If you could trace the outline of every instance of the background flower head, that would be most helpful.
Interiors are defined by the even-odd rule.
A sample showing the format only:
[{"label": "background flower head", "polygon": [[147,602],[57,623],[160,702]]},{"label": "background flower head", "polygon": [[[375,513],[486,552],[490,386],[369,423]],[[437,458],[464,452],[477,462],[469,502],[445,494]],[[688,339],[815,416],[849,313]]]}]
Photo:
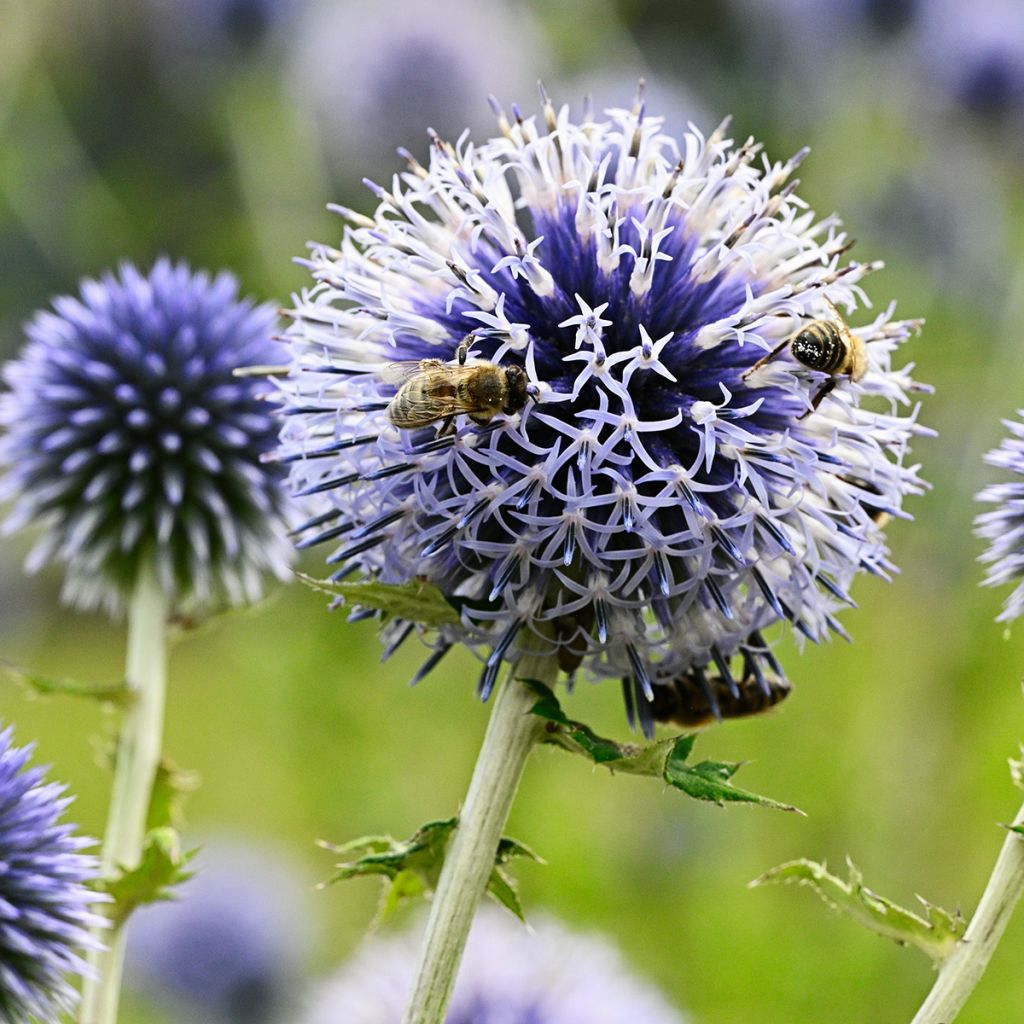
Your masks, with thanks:
[{"label": "background flower head", "polygon": [[153,565],[163,589],[180,599],[205,603],[224,598],[233,603],[259,597],[262,572],[286,575],[289,557],[279,472],[259,459],[274,443],[276,423],[257,380],[233,377],[235,367],[279,361],[280,349],[270,339],[276,321],[273,307],[239,299],[237,279],[224,271],[213,278],[162,258],[144,275],[129,263],[97,280],[84,280],[79,297],[61,296],[27,324],[28,346],[2,370],[7,392],[0,396],[0,466],[6,470],[0,484],[0,497],[15,499],[4,529],[9,533],[30,525],[44,528],[27,561],[30,571],[53,559],[66,565],[65,598],[80,606],[119,608],[144,565]]},{"label": "background flower head", "polygon": [[[1019,420],[1004,420],[1009,433],[999,446],[986,454],[985,462],[1011,474],[1015,479],[990,485],[978,493],[978,500],[995,504],[996,508],[976,517],[976,534],[991,543],[980,560],[988,565],[984,585],[994,586],[1017,582],[1016,587],[1007,598],[997,621],[1010,621],[1024,612],[1024,424]],[[1017,414],[1024,419],[1024,410]]]},{"label": "background flower head", "polygon": [[291,862],[262,846],[221,837],[206,843],[192,863],[195,875],[180,887],[171,901],[143,907],[133,914],[128,926],[126,985],[152,994],[178,1024],[263,1024],[288,1018],[310,932],[305,905],[308,887]]},{"label": "background flower head", "polygon": [[[483,906],[474,922],[446,1021],[451,1024],[615,1024],[632,1019],[649,1024],[682,1024],[683,1019],[655,989],[632,973],[616,949],[600,936],[574,934],[552,919],[540,916],[529,930],[505,912]],[[314,997],[303,1024],[397,1024],[401,1017],[415,961],[416,944],[411,934],[370,940]]]},{"label": "background flower head", "polygon": [[426,152],[424,129],[429,125],[445,135],[486,124],[489,116],[485,99],[488,89],[506,93],[530,87],[549,59],[547,41],[525,5],[509,0],[443,0],[427,5],[411,0],[350,0],[344,3],[322,2],[309,4],[293,41],[290,76],[297,105],[315,118],[321,143],[340,180],[356,185],[365,174],[390,175],[400,162],[395,150],[401,145]]},{"label": "background flower head", "polygon": [[32,747],[12,747],[12,728],[0,730],[0,1020],[6,1024],[23,1024],[27,1020],[53,1021],[73,1008],[78,998],[70,979],[87,970],[81,952],[97,945],[89,931],[103,921],[88,909],[101,898],[86,885],[98,875],[96,859],[81,852],[93,841],[73,835],[73,826],[58,822],[70,801],[60,784],[44,782],[44,769],[29,766]]},{"label": "background flower head", "polygon": [[[917,324],[893,319],[891,306],[862,323],[860,280],[878,265],[845,261],[850,242],[835,217],[818,219],[794,193],[793,172],[804,155],[772,163],[752,139],[735,146],[724,126],[707,138],[690,131],[677,143],[641,105],[578,124],[546,102],[542,120],[498,113],[503,134],[481,145],[435,140],[428,169],[415,163],[388,188],[373,187],[379,204],[372,218],[352,213],[340,249],[317,247],[308,263],[318,284],[298,298],[289,338],[295,357],[280,458],[292,464],[292,484],[311,506],[303,544],[334,542],[329,559],[338,578],[358,569],[390,583],[425,577],[462,602],[462,628],[443,640],[466,639],[490,648],[480,688],[487,695],[502,659],[515,656],[529,632],[542,638],[569,672],[582,662],[592,675],[623,678],[628,713],[651,732],[655,686],[691,673],[706,687],[705,668],[734,690],[733,656],[744,679],[781,672],[760,632],[782,618],[812,641],[842,630],[835,618],[858,571],[891,572],[881,524],[922,486],[906,449],[917,428],[910,375],[892,366],[892,355]],[[483,422],[460,416],[454,433],[395,429],[387,408],[396,391],[385,367],[393,360],[453,359],[465,338],[476,358],[525,371],[531,398],[521,407]],[[783,343],[811,321],[853,320],[866,365],[857,378],[807,369]],[[392,624],[395,639],[412,627]]]}]

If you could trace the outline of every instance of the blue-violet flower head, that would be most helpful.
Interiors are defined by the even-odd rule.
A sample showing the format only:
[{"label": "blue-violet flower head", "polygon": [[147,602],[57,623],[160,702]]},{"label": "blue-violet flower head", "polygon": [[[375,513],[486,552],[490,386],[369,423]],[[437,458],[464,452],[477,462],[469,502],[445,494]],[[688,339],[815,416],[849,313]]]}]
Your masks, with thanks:
[{"label": "blue-violet flower head", "polygon": [[69,979],[88,970],[81,952],[98,944],[90,932],[104,921],[89,908],[103,898],[86,886],[98,876],[96,858],[81,852],[94,841],[73,835],[73,826],[58,821],[70,801],[60,784],[43,782],[44,769],[29,765],[32,747],[13,747],[11,727],[0,731],[0,1024],[24,1024],[28,1021],[53,1024],[76,1005],[77,994]]},{"label": "blue-violet flower head", "polygon": [[127,931],[126,984],[147,992],[167,1009],[169,1018],[181,1024],[261,1024],[286,1018],[300,971],[300,962],[308,942],[308,915],[304,903],[310,885],[289,861],[253,843],[220,838],[204,845],[193,863],[197,873],[176,891],[174,900],[142,907],[130,918]]},{"label": "blue-violet flower head", "polygon": [[144,565],[152,565],[165,592],[183,603],[241,602],[259,597],[264,571],[286,577],[290,556],[280,471],[260,459],[275,443],[277,424],[271,404],[260,399],[266,382],[232,376],[236,367],[281,362],[280,347],[270,339],[276,322],[274,308],[239,299],[237,279],[225,271],[213,277],[161,258],[145,276],[129,263],[97,280],[84,280],[79,297],[55,298],[52,311],[39,311],[27,326],[28,345],[2,372],[8,391],[0,397],[0,467],[5,468],[0,497],[15,499],[6,532],[37,524],[44,529],[28,559],[30,572],[53,559],[66,565],[64,596],[76,605],[118,611]]},{"label": "blue-violet flower head", "polygon": [[[909,439],[920,429],[908,370],[893,368],[892,355],[919,323],[894,320],[892,306],[856,325],[847,344],[863,362],[831,375],[798,362],[786,340],[815,320],[841,324],[866,302],[859,281],[879,264],[844,261],[851,244],[834,215],[820,220],[794,192],[793,172],[803,156],[771,163],[752,139],[735,146],[724,125],[705,139],[692,127],[677,144],[641,104],[575,123],[545,98],[542,120],[498,112],[501,135],[477,147],[464,135],[455,147],[435,137],[428,168],[412,161],[388,188],[372,185],[378,204],[372,218],[351,212],[340,249],[317,247],[308,263],[317,284],[296,299],[289,339],[294,355],[280,459],[291,463],[293,488],[310,506],[303,544],[341,541],[328,558],[338,579],[356,569],[391,584],[426,578],[459,603],[462,626],[445,632],[430,664],[454,641],[470,642],[489,651],[479,690],[488,695],[501,661],[546,643],[565,670],[623,679],[628,716],[651,734],[656,688],[680,677],[714,667],[718,682],[736,691],[731,658],[767,692],[766,672],[781,673],[760,631],[783,618],[811,641],[842,630],[834,616],[858,570],[885,576],[892,570],[881,526],[924,486],[907,458]],[[432,374],[455,375],[464,340],[472,358],[496,364],[513,385],[521,376],[527,392],[500,412],[403,430],[395,426],[393,361],[409,361]],[[392,621],[389,649],[413,627]]]},{"label": "blue-violet flower head", "polygon": [[[572,933],[551,918],[538,916],[531,931],[498,907],[483,907],[474,921],[445,1024],[614,1024],[634,1020],[650,1024],[682,1024],[683,1018],[652,986],[632,973],[617,950],[603,936]],[[303,1024],[395,1024],[400,1021],[417,954],[413,934],[372,939],[315,995]]]},{"label": "blue-violet flower head", "polygon": [[[999,446],[986,454],[984,462],[1013,474],[1016,479],[990,485],[977,494],[978,500],[997,504],[997,508],[978,515],[975,521],[977,535],[990,541],[989,547],[979,560],[988,564],[984,585],[995,586],[1016,582],[1016,586],[1007,599],[997,621],[1010,621],[1020,616],[1024,610],[1024,422],[1005,419],[1004,423],[1010,433]],[[1024,409],[1017,414],[1024,420]]]}]

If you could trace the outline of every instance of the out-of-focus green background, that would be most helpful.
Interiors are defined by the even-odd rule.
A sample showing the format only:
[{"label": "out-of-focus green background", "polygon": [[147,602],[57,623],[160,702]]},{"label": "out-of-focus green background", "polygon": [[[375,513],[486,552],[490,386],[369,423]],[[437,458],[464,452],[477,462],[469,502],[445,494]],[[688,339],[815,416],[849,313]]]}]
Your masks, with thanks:
[{"label": "out-of-focus green background", "polygon": [[[980,459],[1004,434],[999,421],[1024,403],[1024,105],[1010,55],[993,74],[971,27],[941,32],[931,2],[575,0],[559,5],[258,0],[0,0],[0,355],[17,351],[22,321],[52,296],[125,257],[145,264],[160,253],[238,272],[248,293],[285,302],[306,277],[292,262],[309,240],[336,241],[341,223],[323,209],[329,200],[370,209],[359,178],[390,175],[399,143],[422,152],[426,129],[488,131],[487,90],[534,111],[536,78],[576,109],[589,88],[601,104],[630,104],[638,76],[648,78],[651,113],[665,112],[678,132],[690,116],[706,131],[731,111],[736,136],[756,135],[776,160],[809,143],[800,192],[821,213],[840,210],[858,244],[858,259],[883,258],[889,267],[867,282],[871,300],[929,320],[922,338],[904,350],[937,391],[921,417],[941,434],[916,446],[935,491],[908,504],[916,521],[892,526],[896,581],[860,580],[844,623],[856,641],[798,652],[788,637],[778,647],[797,689],[778,715],[713,728],[698,743],[703,757],[750,760],[738,782],[804,808],[808,817],[693,804],[647,780],[613,776],[543,749],[531,760],[508,829],[549,861],[518,868],[526,908],[546,906],[576,926],[603,929],[698,1024],[838,1024],[908,1020],[933,979],[926,960],[837,918],[806,891],[744,888],[765,868],[804,855],[841,867],[849,854],[877,890],[910,904],[916,895],[971,912],[1018,802],[1005,765],[1024,737],[1024,638],[993,623],[1004,594],[979,589],[973,494],[996,476]],[[423,653],[411,647],[382,667],[372,624],[350,625],[297,583],[190,636],[174,649],[165,749],[203,779],[188,806],[187,839],[227,832],[285,851],[311,886],[331,872],[331,856],[313,845],[379,831],[405,836],[426,820],[453,814],[466,786],[488,711],[472,695],[477,666],[460,654],[415,690],[405,686]],[[18,569],[28,542],[6,539],[0,546],[0,656],[48,673],[105,681],[120,676],[125,635],[118,625],[58,608],[56,574],[25,580]],[[76,793],[74,817],[88,833],[102,834],[109,777],[96,756],[102,711],[68,699],[28,700],[8,685],[0,690],[0,713]],[[327,972],[354,947],[374,913],[377,885],[362,880],[312,894],[308,978]],[[1024,914],[1019,915],[960,1021],[976,1024],[1024,1020]],[[618,688],[582,685],[567,703],[571,714],[624,739]],[[127,998],[124,1024],[157,1021],[140,995]],[[1022,17],[992,38],[1024,36]],[[980,0],[959,10],[968,21],[989,5]]]}]

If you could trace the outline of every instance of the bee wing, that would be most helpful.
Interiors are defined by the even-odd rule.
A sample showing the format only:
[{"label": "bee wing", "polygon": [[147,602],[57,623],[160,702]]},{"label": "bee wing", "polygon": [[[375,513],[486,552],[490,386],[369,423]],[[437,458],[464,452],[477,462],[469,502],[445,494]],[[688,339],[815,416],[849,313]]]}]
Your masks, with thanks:
[{"label": "bee wing", "polygon": [[429,364],[440,361],[432,360],[408,360],[391,362],[385,365],[381,370],[377,371],[377,377],[384,383],[391,384],[397,386],[404,383],[423,369],[425,363]]}]

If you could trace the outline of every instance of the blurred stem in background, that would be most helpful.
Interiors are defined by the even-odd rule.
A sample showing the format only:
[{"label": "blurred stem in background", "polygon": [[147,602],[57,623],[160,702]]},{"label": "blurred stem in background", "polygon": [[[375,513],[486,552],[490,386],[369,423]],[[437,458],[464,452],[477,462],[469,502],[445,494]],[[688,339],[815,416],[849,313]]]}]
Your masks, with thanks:
[{"label": "blurred stem in background", "polygon": [[979,904],[964,935],[940,969],[936,983],[910,1024],[951,1024],[980,980],[1024,891],[1024,837],[1019,830],[1024,829],[1024,807],[1022,807],[1010,828]]},{"label": "blurred stem in background", "polygon": [[446,854],[415,972],[413,986],[402,1024],[442,1024],[474,915],[491,876],[501,836],[528,756],[543,731],[542,719],[530,713],[539,698],[522,680],[529,679],[553,686],[559,669],[553,656],[527,656],[518,662],[498,692],[457,827]]},{"label": "blurred stem in background", "polygon": [[[161,755],[167,667],[166,626],[169,602],[151,567],[142,567],[129,607],[126,683],[130,694],[128,707],[123,711],[118,737],[114,780],[101,861],[103,878],[110,880],[122,870],[132,870],[140,862],[153,786]],[[108,948],[89,957],[96,976],[85,981],[80,1024],[114,1024],[117,1018],[124,954],[124,920],[118,915],[100,937]]]}]

